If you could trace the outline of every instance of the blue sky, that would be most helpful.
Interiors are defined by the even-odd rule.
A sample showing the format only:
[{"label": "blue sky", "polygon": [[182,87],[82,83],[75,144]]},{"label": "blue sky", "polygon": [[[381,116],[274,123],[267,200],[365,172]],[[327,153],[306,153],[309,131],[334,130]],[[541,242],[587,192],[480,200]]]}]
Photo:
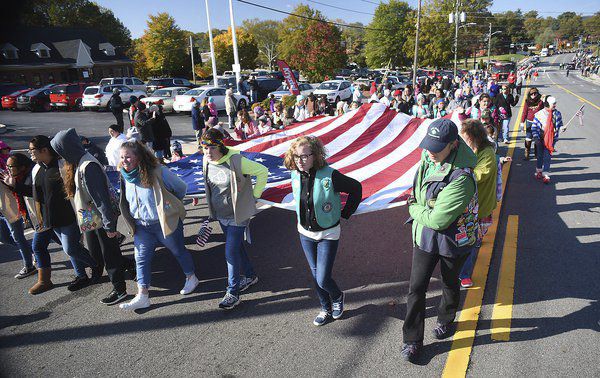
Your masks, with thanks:
[{"label": "blue sky", "polygon": [[[95,0],[98,4],[112,10],[115,15],[129,28],[134,38],[140,37],[145,29],[149,14],[154,14],[165,11],[172,15],[181,28],[195,32],[203,32],[207,30],[205,0]],[[285,11],[289,11],[299,4],[304,3],[321,11],[327,18],[339,18],[349,22],[361,22],[368,25],[377,6],[378,0],[320,0],[316,2],[354,10],[362,13],[347,11],[333,8],[306,0],[249,0],[249,1]],[[598,11],[600,7],[598,0],[555,1],[541,0],[529,0],[525,2],[514,0],[495,0],[491,8],[492,12],[500,12],[510,10],[514,10],[518,7],[525,11],[530,10],[537,10],[543,16],[556,16],[565,11],[575,11],[584,15],[588,15]],[[249,18],[270,19],[282,20],[286,15],[254,7],[234,0],[234,9],[236,25]],[[211,16],[211,27],[225,29],[229,24],[228,0],[209,0],[209,8]],[[407,0],[411,6],[416,6],[417,0]]]}]

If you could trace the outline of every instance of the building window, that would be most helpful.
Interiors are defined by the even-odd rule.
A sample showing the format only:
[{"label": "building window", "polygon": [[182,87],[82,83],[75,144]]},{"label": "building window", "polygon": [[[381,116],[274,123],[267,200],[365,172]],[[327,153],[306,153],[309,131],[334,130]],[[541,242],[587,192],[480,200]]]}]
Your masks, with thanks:
[{"label": "building window", "polygon": [[41,86],[42,82],[41,81],[41,76],[38,72],[37,74],[33,74],[33,83],[35,87]]},{"label": "building window", "polygon": [[53,73],[49,73],[48,76],[48,82],[51,83],[55,83],[55,81]]}]

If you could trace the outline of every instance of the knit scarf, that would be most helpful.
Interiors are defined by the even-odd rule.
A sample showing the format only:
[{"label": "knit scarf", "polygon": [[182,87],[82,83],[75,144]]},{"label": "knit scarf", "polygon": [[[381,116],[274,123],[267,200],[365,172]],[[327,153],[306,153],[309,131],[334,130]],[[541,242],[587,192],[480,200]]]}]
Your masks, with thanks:
[{"label": "knit scarf", "polygon": [[135,184],[139,182],[140,179],[139,176],[140,171],[138,166],[136,168],[129,172],[128,172],[123,168],[120,169],[120,172],[123,177],[127,182]]},{"label": "knit scarf", "polygon": [[555,124],[553,111],[549,111],[544,130],[544,145],[549,152],[551,156],[554,151],[554,144]]}]

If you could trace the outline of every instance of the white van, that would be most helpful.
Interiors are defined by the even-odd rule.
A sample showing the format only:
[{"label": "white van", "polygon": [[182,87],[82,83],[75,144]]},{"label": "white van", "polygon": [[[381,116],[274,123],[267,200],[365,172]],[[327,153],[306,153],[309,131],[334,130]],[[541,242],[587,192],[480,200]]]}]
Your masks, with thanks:
[{"label": "white van", "polygon": [[147,88],[146,84],[141,80],[135,77],[116,77],[112,78],[105,78],[101,79],[98,85],[100,86],[117,85],[125,85],[132,89],[141,91],[146,92]]},{"label": "white van", "polygon": [[542,48],[540,54],[541,57],[547,57],[548,55],[548,48]]}]

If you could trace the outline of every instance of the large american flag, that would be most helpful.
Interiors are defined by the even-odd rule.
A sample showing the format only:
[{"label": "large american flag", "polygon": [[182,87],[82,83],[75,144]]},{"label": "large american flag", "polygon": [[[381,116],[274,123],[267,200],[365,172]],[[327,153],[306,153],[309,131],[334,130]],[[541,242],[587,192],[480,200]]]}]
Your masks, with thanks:
[{"label": "large american flag", "polygon": [[[432,120],[415,118],[395,111],[382,104],[375,103],[363,105],[358,109],[340,116],[323,116],[311,118],[303,122],[294,124],[283,130],[274,130],[268,133],[245,141],[228,143],[231,147],[241,150],[244,156],[267,166],[270,172],[266,189],[259,201],[273,206],[294,210],[294,205],[291,189],[290,174],[283,165],[283,157],[293,140],[302,135],[311,135],[319,137],[326,147],[328,154],[327,162],[340,172],[361,182],[363,189],[363,199],[356,213],[365,213],[389,208],[405,204],[410,191],[421,153],[419,145],[426,133],[428,126]],[[180,161],[168,164],[188,185],[188,195],[204,196],[204,189],[202,171],[202,155],[194,154]],[[458,117],[453,117],[453,121],[459,122]]]}]

